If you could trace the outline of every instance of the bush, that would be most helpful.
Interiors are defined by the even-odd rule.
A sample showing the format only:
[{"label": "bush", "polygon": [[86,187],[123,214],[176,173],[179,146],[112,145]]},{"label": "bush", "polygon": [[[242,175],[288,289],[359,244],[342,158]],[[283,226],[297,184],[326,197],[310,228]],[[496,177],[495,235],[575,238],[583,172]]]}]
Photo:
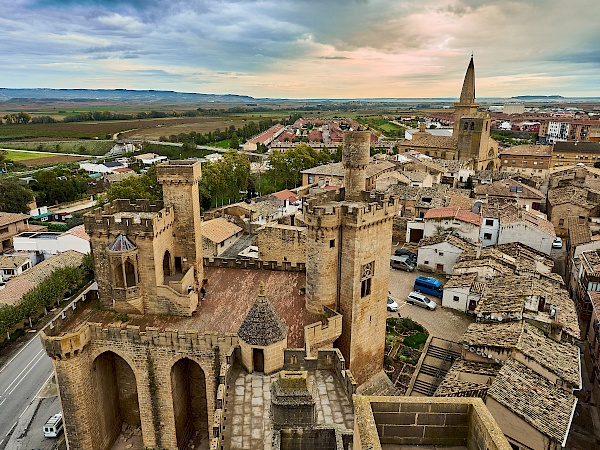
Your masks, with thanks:
[{"label": "bush", "polygon": [[404,345],[405,345],[414,349],[419,349],[421,345],[425,343],[427,341],[428,335],[425,333],[421,332],[417,332],[416,334],[409,336],[404,339]]}]

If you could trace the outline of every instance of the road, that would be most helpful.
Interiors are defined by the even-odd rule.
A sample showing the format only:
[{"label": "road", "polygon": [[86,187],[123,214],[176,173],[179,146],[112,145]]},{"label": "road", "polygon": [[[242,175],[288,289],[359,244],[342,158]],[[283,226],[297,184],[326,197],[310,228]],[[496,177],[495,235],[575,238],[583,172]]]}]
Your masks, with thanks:
[{"label": "road", "polygon": [[39,335],[35,335],[13,358],[0,369],[0,450],[5,448],[9,437],[18,420],[35,398],[37,394],[51,376],[53,370],[52,361],[43,349]]}]

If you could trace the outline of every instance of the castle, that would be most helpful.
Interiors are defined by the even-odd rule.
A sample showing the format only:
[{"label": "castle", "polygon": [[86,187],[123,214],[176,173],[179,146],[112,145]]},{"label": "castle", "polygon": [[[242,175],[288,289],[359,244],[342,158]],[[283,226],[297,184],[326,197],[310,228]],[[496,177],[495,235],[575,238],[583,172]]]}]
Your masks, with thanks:
[{"label": "castle", "polygon": [[[198,188],[201,171],[200,163],[192,161],[170,161],[157,166],[157,179],[163,186],[164,202],[116,200],[86,215],[85,226],[91,241],[97,286],[97,299],[90,292],[80,298],[70,309],[41,332],[44,347],[54,362],[69,449],[108,450],[125,430],[138,430],[140,446],[147,448],[223,448],[226,431],[228,384],[240,366],[244,372],[270,374],[285,370],[332,370],[349,406],[355,389],[382,371],[392,222],[397,207],[395,198],[365,192],[365,170],[369,160],[370,132],[347,132],[344,137],[343,154],[345,189],[317,192],[304,199],[302,218],[308,228],[306,264],[213,260],[202,258],[201,227]],[[345,415],[332,433],[352,435],[351,423]],[[298,415],[298,409],[290,408],[282,399],[283,423]],[[282,375],[281,386],[289,385],[296,375]],[[204,301],[198,299],[202,285],[208,292]],[[309,380],[307,374],[297,380]]]}]

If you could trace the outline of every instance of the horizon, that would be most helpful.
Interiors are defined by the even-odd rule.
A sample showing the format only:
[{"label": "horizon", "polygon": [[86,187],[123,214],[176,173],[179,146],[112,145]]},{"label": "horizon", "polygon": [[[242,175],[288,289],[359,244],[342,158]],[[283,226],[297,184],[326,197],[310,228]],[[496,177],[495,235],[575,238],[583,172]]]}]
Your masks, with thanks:
[{"label": "horizon", "polygon": [[504,98],[522,95],[536,96],[595,97],[600,91],[600,32],[595,19],[600,13],[600,2],[573,0],[568,7],[587,14],[567,15],[562,0],[533,1],[471,0],[364,0],[320,2],[309,0],[301,5],[288,0],[240,1],[175,0],[166,5],[157,0],[17,0],[5,6],[2,22],[5,31],[0,76],[0,84],[8,88],[37,89],[66,89],[74,84],[81,89],[128,89],[240,95],[258,98],[311,99],[408,98],[457,98],[472,53],[475,59],[477,98]]}]

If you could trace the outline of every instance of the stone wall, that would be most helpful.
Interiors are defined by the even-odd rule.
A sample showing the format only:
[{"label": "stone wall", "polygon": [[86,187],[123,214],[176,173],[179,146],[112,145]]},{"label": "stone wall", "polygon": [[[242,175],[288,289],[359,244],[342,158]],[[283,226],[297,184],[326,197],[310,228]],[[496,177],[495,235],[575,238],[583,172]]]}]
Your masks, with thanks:
[{"label": "stone wall", "polygon": [[335,340],[341,335],[342,329],[342,316],[336,312],[326,307],[325,306],[324,311],[326,315],[324,322],[318,322],[304,326],[304,341],[307,355],[312,356],[316,355],[316,351],[321,348],[332,348]]},{"label": "stone wall", "polygon": [[275,430],[273,433],[273,450],[346,450],[352,447],[352,432],[344,431],[336,427],[316,427],[308,429],[289,429]]},{"label": "stone wall", "polygon": [[207,267],[230,268],[260,270],[269,270],[295,272],[304,272],[306,265],[303,263],[292,264],[291,262],[284,262],[280,264],[276,261],[267,261],[246,259],[226,258],[204,258],[204,266]]},{"label": "stone wall", "polygon": [[259,248],[260,259],[264,261],[276,261],[280,265],[285,261],[289,262],[295,265],[299,263],[304,264],[306,261],[306,228],[272,223],[259,228],[257,232],[257,245]]}]

